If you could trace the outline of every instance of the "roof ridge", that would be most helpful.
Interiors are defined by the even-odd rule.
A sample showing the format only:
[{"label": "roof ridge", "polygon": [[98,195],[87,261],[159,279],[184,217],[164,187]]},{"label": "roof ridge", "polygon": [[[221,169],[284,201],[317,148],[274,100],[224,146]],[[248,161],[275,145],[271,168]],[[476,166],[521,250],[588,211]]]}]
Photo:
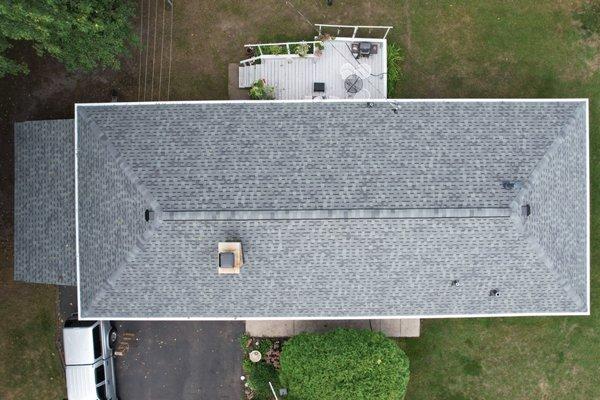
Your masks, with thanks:
[{"label": "roof ridge", "polygon": [[317,209],[305,210],[301,209],[291,210],[280,209],[268,210],[188,210],[165,210],[155,214],[157,219],[164,221],[179,221],[188,220],[211,221],[256,220],[275,220],[279,219],[294,220],[339,219],[396,219],[419,218],[481,218],[508,217],[512,214],[510,207],[465,207],[461,208],[387,208],[349,209],[345,208],[329,209]]}]

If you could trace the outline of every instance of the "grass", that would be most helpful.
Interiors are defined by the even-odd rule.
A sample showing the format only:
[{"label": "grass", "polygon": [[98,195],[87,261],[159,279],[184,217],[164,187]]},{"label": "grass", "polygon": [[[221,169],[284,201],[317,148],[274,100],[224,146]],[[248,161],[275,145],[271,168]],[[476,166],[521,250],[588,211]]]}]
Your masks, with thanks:
[{"label": "grass", "polygon": [[0,355],[0,399],[6,400],[19,399],[61,399],[66,397],[63,373],[55,345],[56,325],[56,312],[57,288],[46,285],[31,285],[11,282],[12,269],[3,268],[2,285],[0,289]]},{"label": "grass", "polygon": [[[591,180],[598,183],[600,146],[600,77],[597,68],[598,49],[585,40],[573,17],[579,6],[578,2],[502,1],[446,1],[442,2],[408,1],[400,45],[404,46],[404,68],[399,97],[425,98],[430,97],[590,97],[590,126]],[[492,399],[499,398],[522,399],[595,399],[600,391],[600,300],[597,294],[600,287],[600,271],[598,267],[598,221],[600,214],[598,185],[592,185],[592,247],[592,315],[588,317],[571,317],[429,320],[422,322],[422,336],[418,339],[401,340],[400,344],[411,360],[411,379],[406,399]]]},{"label": "grass", "polygon": [[387,73],[387,98],[396,98],[397,96],[396,92],[398,84],[400,80],[402,72],[402,64],[403,58],[401,49],[398,45],[394,43],[390,43],[387,47],[387,64],[388,68]]},{"label": "grass", "polygon": [[[281,386],[277,369],[272,365],[266,362],[264,357],[274,344],[272,340],[265,338],[252,338],[245,332],[240,338],[240,344],[244,355],[243,358],[242,368],[246,381],[247,388],[251,390],[252,394],[254,400],[272,400],[272,392],[269,383],[270,382],[277,393]],[[249,354],[254,350],[259,351],[264,358],[256,363],[250,361]]]}]

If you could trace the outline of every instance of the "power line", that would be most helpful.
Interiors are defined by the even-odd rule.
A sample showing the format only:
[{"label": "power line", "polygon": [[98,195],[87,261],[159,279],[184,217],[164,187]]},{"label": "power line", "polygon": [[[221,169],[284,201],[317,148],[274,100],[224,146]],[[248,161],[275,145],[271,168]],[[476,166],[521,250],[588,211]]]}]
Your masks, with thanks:
[{"label": "power line", "polygon": [[[321,33],[318,29],[314,23],[313,23],[299,10],[288,0],[283,0],[286,4],[294,10],[319,34]],[[369,85],[371,85],[391,106],[394,113],[398,113],[398,108],[396,104],[388,99],[387,98],[387,94],[382,93],[376,86],[367,79],[365,79]],[[351,65],[352,63],[342,52],[333,45],[331,47]],[[360,66],[363,67],[363,70],[366,70],[363,65],[359,60],[354,57],[351,58]]]},{"label": "power line", "polygon": [[154,100],[153,99],[154,89],[154,84],[155,62],[156,47],[157,31],[157,26],[158,4],[159,0],[155,0],[155,15],[154,36],[153,50],[152,67],[151,89],[150,101]]},{"label": "power line", "polygon": [[164,47],[165,25],[165,4],[163,4],[162,22],[161,37],[161,53],[160,58],[159,79],[158,96],[158,100],[162,99],[161,98],[161,92],[162,76],[163,54]]},{"label": "power line", "polygon": [[143,99],[145,102],[146,98],[147,75],[148,65],[149,43],[149,37],[150,31],[149,33],[150,25],[150,0],[148,0],[147,21],[147,25],[146,46],[145,68],[144,79],[144,94]]},{"label": "power line", "polygon": [[138,93],[137,100],[139,101],[141,97],[141,84],[142,66],[141,64],[142,60],[143,38],[143,10],[144,0],[141,0],[140,7],[140,37],[139,60],[138,83]]},{"label": "power line", "polygon": [[169,57],[168,79],[167,88],[167,100],[171,99],[170,98],[170,86],[171,74],[172,54],[173,32],[173,23],[174,5],[175,1],[173,0],[171,2],[171,17],[170,36]]}]

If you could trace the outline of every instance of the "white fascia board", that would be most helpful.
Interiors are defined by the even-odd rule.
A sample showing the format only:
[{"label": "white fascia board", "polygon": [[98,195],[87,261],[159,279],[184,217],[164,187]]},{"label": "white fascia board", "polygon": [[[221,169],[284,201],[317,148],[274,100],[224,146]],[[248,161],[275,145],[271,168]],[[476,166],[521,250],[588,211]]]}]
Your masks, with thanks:
[{"label": "white fascia board", "polygon": [[590,164],[590,147],[589,140],[590,136],[589,123],[589,99],[585,99],[586,125],[586,170],[587,178],[586,182],[587,188],[587,240],[587,302],[587,311],[589,316],[591,308],[591,200],[590,189],[591,185]]},{"label": "white fascia board", "polygon": [[80,320],[98,320],[139,321],[257,321],[300,320],[366,320],[381,319],[385,320],[396,319],[444,319],[467,318],[522,317],[549,317],[553,316],[557,317],[564,316],[590,316],[589,310],[584,312],[553,312],[531,313],[509,313],[487,314],[450,314],[428,315],[372,316],[322,316],[308,317],[304,316],[298,317],[291,316],[287,317],[246,317],[242,316],[236,317],[148,317],[144,318],[130,317],[96,317],[92,316],[88,317],[79,317]]},{"label": "white fascia board", "polygon": [[537,99],[533,98],[519,99],[514,98],[480,99],[474,98],[472,99],[327,99],[318,102],[342,103],[347,102],[400,103],[427,102],[431,103],[446,102],[462,103],[477,102],[489,103],[494,102],[585,102],[586,114],[587,211],[587,310],[582,312],[511,313],[487,314],[450,314],[428,315],[385,316],[309,317],[186,317],[134,318],[112,317],[83,317],[81,313],[80,298],[79,234],[78,217],[78,196],[77,129],[78,107],[148,105],[167,104],[225,104],[229,103],[238,104],[249,103],[253,104],[270,103],[313,103],[313,100],[223,100],[132,102],[82,103],[75,103],[75,141],[75,213],[76,259],[78,314],[80,320],[166,321],[209,321],[278,320],[353,320],[376,319],[422,319],[512,317],[557,316],[589,316],[591,307],[591,232],[591,206],[590,187],[591,183],[589,145],[589,98],[567,98]]},{"label": "white fascia board", "polygon": [[86,103],[76,103],[75,106],[87,107],[115,106],[155,105],[215,104],[242,104],[247,103],[256,105],[273,103],[277,104],[294,103],[360,103],[364,102],[381,103],[392,103],[397,104],[421,102],[422,103],[438,103],[442,102],[459,103],[495,103],[530,102],[544,103],[545,102],[583,102],[588,103],[588,98],[561,98],[545,99],[525,98],[521,99],[515,98],[472,98],[466,99],[446,98],[444,99],[322,99],[317,101],[313,100],[237,100],[197,100],[173,101],[124,102]]},{"label": "white fascia board", "polygon": [[81,288],[80,281],[79,242],[79,218],[78,195],[78,106],[77,102],[74,107],[74,183],[75,187],[74,188],[75,227],[75,244],[76,266],[77,296],[77,308],[78,316],[81,316]]}]

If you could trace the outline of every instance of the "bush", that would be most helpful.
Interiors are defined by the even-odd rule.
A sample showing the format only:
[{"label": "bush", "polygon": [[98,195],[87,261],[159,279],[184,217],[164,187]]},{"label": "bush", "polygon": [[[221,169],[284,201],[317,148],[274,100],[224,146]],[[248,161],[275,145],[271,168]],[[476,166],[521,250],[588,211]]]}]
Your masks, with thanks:
[{"label": "bush", "polygon": [[258,100],[270,100],[274,99],[275,89],[274,87],[266,84],[265,80],[261,79],[253,84],[249,91],[251,99]]},{"label": "bush", "polygon": [[276,370],[273,366],[268,364],[263,361],[256,363],[251,362],[249,359],[245,359],[243,363],[243,369],[247,377],[247,382],[248,386],[254,393],[254,400],[271,400],[273,397],[269,384],[271,382],[276,392],[276,394],[281,386],[279,380],[278,374]]},{"label": "bush", "polygon": [[273,346],[273,342],[269,339],[265,338],[260,338],[262,339],[257,339],[259,345],[254,347],[262,354],[263,358],[268,351]]},{"label": "bush", "polygon": [[407,357],[397,344],[380,333],[363,330],[338,329],[324,334],[300,334],[285,342],[281,355],[281,365],[280,378],[283,386],[288,387],[289,399],[316,400],[363,399],[376,400],[399,400],[404,398],[409,376],[409,362]]},{"label": "bush", "polygon": [[284,50],[282,46],[278,45],[271,45],[269,46],[261,47],[263,56],[264,55],[279,55],[284,53]]},{"label": "bush", "polygon": [[388,98],[393,98],[397,97],[396,88],[399,81],[401,77],[401,64],[403,60],[403,56],[400,47],[392,43],[387,46],[387,90]]}]

